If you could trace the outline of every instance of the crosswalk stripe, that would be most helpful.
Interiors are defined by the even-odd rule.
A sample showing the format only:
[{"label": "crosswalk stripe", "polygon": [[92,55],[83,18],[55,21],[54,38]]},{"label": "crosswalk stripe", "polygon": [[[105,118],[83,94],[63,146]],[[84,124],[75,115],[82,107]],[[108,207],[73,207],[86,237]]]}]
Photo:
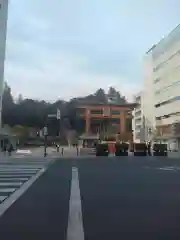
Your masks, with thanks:
[{"label": "crosswalk stripe", "polygon": [[5,173],[2,174],[1,172],[0,177],[4,179],[5,178],[13,177],[14,178],[20,178],[18,177],[29,178],[31,176],[33,175],[31,174],[26,174],[22,173],[14,174],[13,175],[8,173],[9,174],[3,174]]},{"label": "crosswalk stripe", "polygon": [[0,203],[6,199],[8,197],[6,196],[0,196]]},{"label": "crosswalk stripe", "polygon": [[[15,172],[12,170],[10,171],[4,171],[0,172],[0,176],[2,174],[9,174],[7,173],[12,174],[18,174],[22,172],[16,171]],[[38,170],[36,171],[23,171],[25,175],[26,173],[31,175],[35,174]]]},{"label": "crosswalk stripe", "polygon": [[15,188],[0,188],[0,194],[3,193],[10,193],[15,191],[17,189]]},{"label": "crosswalk stripe", "polygon": [[19,181],[26,181],[30,178],[13,178],[15,177],[8,178],[4,177],[6,178],[2,178],[0,175],[0,182],[3,181],[16,181],[14,180]]},{"label": "crosswalk stripe", "polygon": [[18,187],[22,185],[22,182],[0,182],[0,187],[6,186],[7,188],[9,186]]},{"label": "crosswalk stripe", "polygon": [[2,172],[9,171],[18,172],[22,172],[23,169],[23,172],[34,172],[38,170],[39,169],[30,169],[24,168],[26,169],[11,168],[7,168],[3,167],[5,168],[0,169],[0,174]]},{"label": "crosswalk stripe", "polygon": [[[29,169],[27,166],[23,165],[18,165],[18,169],[23,169],[21,170],[28,169]],[[41,166],[38,166],[32,167],[32,165],[30,169],[33,169],[33,170],[36,169],[41,169],[42,168],[42,164]],[[6,169],[10,169],[13,168],[14,170],[14,164],[13,166],[5,165],[5,167]],[[4,165],[1,166],[1,164],[0,164],[0,168],[3,167]]]}]

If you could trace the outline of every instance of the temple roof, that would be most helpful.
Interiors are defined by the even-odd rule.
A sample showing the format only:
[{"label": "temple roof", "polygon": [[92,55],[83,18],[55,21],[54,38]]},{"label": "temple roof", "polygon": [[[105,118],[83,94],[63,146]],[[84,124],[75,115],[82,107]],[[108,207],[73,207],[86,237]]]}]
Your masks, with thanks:
[{"label": "temple roof", "polygon": [[106,103],[90,103],[86,102],[88,103],[83,102],[79,102],[78,104],[77,102],[77,107],[93,106],[111,106],[124,107],[128,107],[134,109],[137,105],[137,103],[133,102],[135,103],[121,103],[123,104],[117,103],[119,104],[113,103],[114,104]]}]

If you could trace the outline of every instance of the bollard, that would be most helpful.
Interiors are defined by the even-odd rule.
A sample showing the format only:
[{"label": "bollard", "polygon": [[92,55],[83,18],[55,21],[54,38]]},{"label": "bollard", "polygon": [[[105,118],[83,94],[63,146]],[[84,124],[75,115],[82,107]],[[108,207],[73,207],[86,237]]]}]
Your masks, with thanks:
[{"label": "bollard", "polygon": [[77,152],[77,157],[79,154],[79,148],[78,147],[76,148]]},{"label": "bollard", "polygon": [[64,153],[64,148],[62,148],[61,150],[61,154],[63,157]]},{"label": "bollard", "polygon": [[59,152],[59,146],[57,146],[57,152]]}]

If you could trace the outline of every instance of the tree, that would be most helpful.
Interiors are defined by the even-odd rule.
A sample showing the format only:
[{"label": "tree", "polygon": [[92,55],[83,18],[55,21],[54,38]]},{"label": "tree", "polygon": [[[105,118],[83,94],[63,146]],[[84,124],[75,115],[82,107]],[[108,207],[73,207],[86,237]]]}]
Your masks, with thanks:
[{"label": "tree", "polygon": [[20,125],[15,125],[11,130],[12,133],[17,136],[20,144],[22,143],[28,138],[29,134],[29,129],[26,127],[24,127]]},{"label": "tree", "polygon": [[11,126],[13,125],[13,121],[14,121],[13,117],[14,109],[14,103],[13,98],[11,93],[11,89],[5,81],[5,83],[4,90],[2,98],[2,119],[3,123],[5,123]]},{"label": "tree", "polygon": [[24,127],[20,125],[15,125],[11,130],[13,134],[17,135],[18,136],[22,136],[20,137],[24,136],[28,136],[29,132],[27,127]]},{"label": "tree", "polygon": [[115,88],[111,87],[110,87],[108,91],[108,96],[116,96],[117,94],[117,92]]},{"label": "tree", "polygon": [[13,99],[11,92],[11,89],[5,81],[4,92],[3,90],[2,104],[4,108],[10,108],[12,107],[14,102]]},{"label": "tree", "polygon": [[97,90],[95,94],[95,99],[98,101],[96,102],[103,103],[107,103],[107,97],[104,90],[101,88]]},{"label": "tree", "polygon": [[115,88],[111,87],[110,87],[108,91],[108,97],[110,101],[117,104],[121,104],[126,103],[125,97],[121,96],[121,95],[118,91],[117,92]]},{"label": "tree", "polygon": [[23,100],[22,94],[19,94],[18,96],[17,103],[20,104]]}]

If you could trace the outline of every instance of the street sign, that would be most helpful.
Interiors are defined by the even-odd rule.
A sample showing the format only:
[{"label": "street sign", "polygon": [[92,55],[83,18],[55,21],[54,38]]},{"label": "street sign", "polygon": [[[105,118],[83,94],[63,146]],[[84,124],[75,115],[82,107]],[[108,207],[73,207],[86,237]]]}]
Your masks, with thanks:
[{"label": "street sign", "polygon": [[55,114],[48,114],[48,118],[56,118],[58,116]]},{"label": "street sign", "polygon": [[56,118],[59,119],[61,118],[61,112],[59,108],[58,107],[57,112]]},{"label": "street sign", "polygon": [[48,135],[48,131],[47,127],[44,127],[44,136]]}]

